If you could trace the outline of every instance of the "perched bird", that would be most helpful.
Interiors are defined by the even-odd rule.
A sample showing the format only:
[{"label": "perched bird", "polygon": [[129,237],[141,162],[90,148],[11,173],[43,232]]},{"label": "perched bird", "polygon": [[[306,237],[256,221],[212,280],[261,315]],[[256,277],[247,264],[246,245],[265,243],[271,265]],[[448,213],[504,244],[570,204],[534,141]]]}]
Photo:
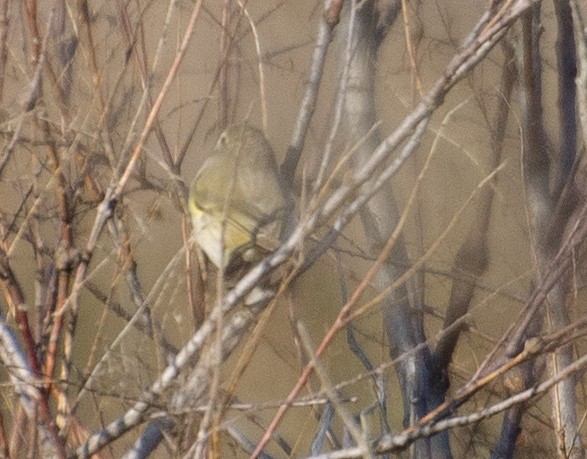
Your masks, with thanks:
[{"label": "perched bird", "polygon": [[277,248],[291,210],[291,195],[284,190],[273,150],[261,131],[246,124],[237,124],[229,127],[221,134],[211,156],[207,158],[191,184],[189,207],[192,217],[195,239],[210,261],[218,268],[223,270],[225,276],[231,276],[259,261],[269,252]]}]

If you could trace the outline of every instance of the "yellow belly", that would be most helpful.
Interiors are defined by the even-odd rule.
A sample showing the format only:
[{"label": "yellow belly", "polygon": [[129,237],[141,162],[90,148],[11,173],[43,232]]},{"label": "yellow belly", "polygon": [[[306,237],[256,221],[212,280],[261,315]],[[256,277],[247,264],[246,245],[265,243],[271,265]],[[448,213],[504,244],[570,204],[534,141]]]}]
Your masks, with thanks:
[{"label": "yellow belly", "polygon": [[246,230],[246,227],[226,218],[220,214],[211,214],[203,211],[195,206],[191,206],[191,211],[195,238],[198,244],[213,264],[219,268],[222,266],[226,269],[230,262],[232,254],[244,247],[251,244],[252,240],[252,236],[250,231]]}]

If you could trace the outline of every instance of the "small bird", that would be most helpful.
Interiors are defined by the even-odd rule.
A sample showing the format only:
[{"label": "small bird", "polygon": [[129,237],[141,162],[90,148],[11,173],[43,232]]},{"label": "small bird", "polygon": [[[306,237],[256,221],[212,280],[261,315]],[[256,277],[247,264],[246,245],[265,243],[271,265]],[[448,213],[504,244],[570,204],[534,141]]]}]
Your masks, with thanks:
[{"label": "small bird", "polygon": [[195,239],[210,261],[228,277],[232,276],[262,259],[267,253],[277,248],[292,207],[291,195],[286,192],[280,176],[274,153],[269,143],[261,131],[246,124],[236,124],[228,127],[220,136],[211,156],[207,158],[191,184],[189,207],[192,217]]}]

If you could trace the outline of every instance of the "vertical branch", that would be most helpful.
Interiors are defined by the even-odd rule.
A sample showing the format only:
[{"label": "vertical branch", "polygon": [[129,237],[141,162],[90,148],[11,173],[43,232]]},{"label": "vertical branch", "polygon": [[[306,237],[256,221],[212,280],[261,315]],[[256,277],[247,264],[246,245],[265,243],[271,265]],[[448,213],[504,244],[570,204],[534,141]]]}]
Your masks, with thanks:
[{"label": "vertical branch", "polygon": [[577,74],[576,51],[573,29],[573,22],[570,4],[567,0],[555,0],[554,4],[557,21],[557,40],[556,47],[558,70],[558,105],[560,126],[559,131],[560,144],[559,163],[559,168],[554,190],[554,200],[558,199],[564,186],[569,180],[576,156],[577,142],[576,97],[576,88],[575,79]]},{"label": "vertical branch", "polygon": [[[78,15],[80,20],[78,26],[79,31],[83,38],[80,40],[84,47],[86,59],[89,65],[89,69],[91,73],[91,79],[100,114],[98,124],[98,129],[103,126],[107,117],[107,106],[104,98],[102,85],[103,81],[102,75],[99,69],[96,53],[96,48],[91,25],[91,21],[89,7],[87,0],[78,0]],[[102,140],[108,158],[112,166],[115,164],[114,149],[111,133],[106,129],[99,129],[99,134]],[[123,25],[126,24],[124,15],[120,14],[120,18]]]},{"label": "vertical branch", "polygon": [[[553,198],[549,190],[550,162],[543,122],[541,67],[539,48],[539,36],[540,6],[536,5],[522,17],[522,35],[523,69],[521,81],[523,92],[522,106],[523,120],[523,168],[531,235],[539,278],[543,275],[554,255],[559,250],[560,238],[555,244],[548,236],[550,227],[564,228],[564,222],[552,220],[556,217]],[[563,457],[584,458],[584,451],[578,432],[578,422],[576,414],[577,398],[573,380],[566,379],[555,386],[551,392],[551,399],[559,452]],[[547,318],[553,330],[561,329],[571,323],[566,310],[564,280],[566,276],[564,272],[547,294]],[[550,354],[549,365],[550,372],[553,376],[573,362],[572,348],[568,346]],[[564,169],[564,159],[562,155],[560,159],[563,163],[560,167]],[[561,95],[559,100],[564,100],[565,96]],[[562,112],[566,108],[558,107]],[[561,123],[569,121],[562,119]]]},{"label": "vertical branch", "polygon": [[[194,135],[199,126],[209,102],[213,98],[209,97],[205,97],[203,102],[200,111],[196,117],[194,124],[181,148],[178,156],[176,160],[176,164],[179,169],[188,151]],[[219,64],[211,80],[208,90],[208,94],[211,94],[213,90],[221,80],[220,79],[223,69],[235,44],[235,40],[229,40],[224,53],[220,59]],[[235,30],[238,30],[241,20],[244,15],[241,9],[234,26]],[[247,6],[248,0],[243,2],[243,6]],[[228,111],[226,115],[228,119]]]},{"label": "vertical branch", "polygon": [[3,101],[4,89],[4,84],[5,80],[8,51],[8,45],[7,40],[10,23],[9,19],[10,15],[10,8],[13,3],[9,0],[4,0],[0,6],[0,101]]},{"label": "vertical branch", "polygon": [[[49,403],[49,387],[40,382],[44,379],[42,364],[39,359],[39,351],[29,319],[29,313],[21,286],[14,273],[9,260],[10,255],[3,240],[0,249],[0,280],[5,299],[14,316],[20,331],[28,361],[28,365],[39,387],[37,403],[40,414],[40,423],[45,425],[52,446],[59,457],[65,457],[65,451],[63,443],[58,435]],[[26,112],[32,110],[36,105],[41,97],[43,76],[46,66],[49,40],[52,36],[55,18],[55,10],[51,9],[47,17],[45,34],[41,37],[37,22],[37,4],[35,0],[26,1],[26,18],[29,28],[33,58],[35,66],[31,81],[31,88],[24,107]],[[12,148],[16,146],[21,124],[16,130],[11,143],[8,147],[4,158],[7,162]],[[65,202],[63,193],[57,190],[57,198],[58,206],[62,206]],[[50,153],[55,151],[51,149],[50,137],[45,129],[44,133],[48,141]],[[47,123],[38,119],[36,121],[44,128],[47,128]],[[31,417],[33,424],[38,421]],[[21,117],[20,124],[25,120]],[[7,163],[2,162],[2,167]]]},{"label": "vertical branch", "polygon": [[[230,100],[229,93],[230,87],[229,76],[233,73],[229,71],[230,60],[227,58],[222,60],[219,65],[218,74],[219,95],[218,102],[218,110],[219,114],[218,119],[220,131],[224,130],[228,124],[229,120],[229,114]],[[222,10],[220,38],[219,43],[220,56],[228,56],[230,45],[230,36],[228,29],[230,22],[233,1],[225,0],[224,5]]]},{"label": "vertical branch", "polygon": [[[488,265],[489,257],[487,239],[492,206],[494,195],[494,188],[490,186],[480,191],[478,203],[468,234],[456,255],[452,270],[454,277],[448,307],[444,321],[443,330],[448,330],[442,336],[435,350],[434,356],[436,363],[443,372],[447,370],[464,324],[453,327],[454,323],[467,313],[475,291],[475,282],[485,271]],[[494,170],[501,161],[503,150],[503,142],[506,134],[511,95],[515,79],[515,68],[513,52],[510,47],[504,46],[504,62],[498,102],[495,112],[495,118],[491,128],[491,154],[490,169]]]},{"label": "vertical branch", "polygon": [[576,85],[578,89],[578,107],[583,143],[587,146],[587,56],[587,24],[578,5],[576,0],[571,0],[572,13],[573,17],[573,28],[577,37],[577,47],[578,73]]},{"label": "vertical branch", "polygon": [[259,100],[261,112],[261,121],[262,129],[266,134],[268,131],[268,123],[267,104],[265,73],[263,63],[264,57],[261,48],[260,38],[254,21],[247,9],[241,2],[237,0],[237,3],[242,10],[249,23],[249,26],[253,35],[254,39],[256,53],[259,83]]},{"label": "vertical branch", "polygon": [[[383,300],[382,307],[384,326],[390,345],[390,355],[394,358],[405,356],[396,364],[404,406],[404,425],[411,425],[442,401],[443,393],[438,393],[439,387],[434,387],[429,349],[424,344],[422,305],[416,303],[417,296],[410,290],[410,285],[402,284]],[[349,73],[348,89],[345,100],[344,130],[348,133],[348,142],[357,146],[357,153],[353,156],[356,166],[366,164],[381,142],[381,136],[378,129],[373,129],[376,123],[375,83],[377,51],[375,36],[376,16],[372,3],[367,2],[358,7],[352,36],[345,39],[352,40]],[[360,214],[362,223],[372,255],[379,254],[397,225],[400,217],[391,187],[387,184],[361,208]],[[388,259],[384,262],[375,279],[376,288],[382,292],[408,271],[411,264],[403,237],[399,235]],[[417,441],[415,457],[426,457],[433,450],[435,457],[448,457],[450,453],[447,434],[443,433],[428,441]],[[414,348],[420,348],[419,352],[413,352]]]},{"label": "vertical branch", "polygon": [[323,18],[320,22],[317,39],[312,58],[306,90],[302,99],[300,110],[294,126],[291,140],[284,160],[280,168],[280,172],[285,184],[286,188],[292,188],[296,169],[301,156],[307,132],[316,107],[318,94],[324,70],[328,48],[333,37],[334,30],[339,21],[342,4],[342,0],[325,0]]},{"label": "vertical branch", "polygon": [[[153,109],[153,100],[150,91],[151,78],[148,74],[149,68],[149,64],[147,60],[147,54],[144,48],[144,40],[137,40],[134,35],[138,33],[132,29],[132,25],[125,5],[119,0],[116,4],[121,20],[121,30],[127,46],[128,52],[131,53],[134,62],[139,71],[138,74],[140,78],[143,91],[147,94],[147,109]],[[166,164],[174,173],[178,172],[177,166],[179,164],[172,155],[158,118],[155,118],[153,125],[153,129]],[[93,81],[95,85],[99,87],[101,79],[97,66],[93,62],[92,67],[94,75]],[[88,18],[84,18],[84,22],[87,33],[88,39],[92,38],[90,23]],[[101,121],[108,116],[105,105],[101,101]],[[91,61],[95,60],[93,40],[89,42]],[[79,0],[84,8],[87,8],[87,0]],[[171,3],[168,12],[168,19],[172,9]],[[142,31],[142,22],[136,26]],[[163,38],[168,31],[163,30]],[[167,20],[165,24],[165,30],[168,26]],[[139,53],[139,44],[141,45]]]},{"label": "vertical branch", "polygon": [[[35,401],[38,405],[40,413],[40,422],[45,425],[51,443],[59,457],[65,458],[66,456],[63,444],[57,433],[50,407],[48,393],[42,385],[40,380],[41,372],[41,366],[37,357],[37,349],[36,344],[32,335],[28,317],[28,312],[23,293],[16,279],[8,261],[4,256],[5,254],[4,247],[0,247],[0,285],[3,291],[4,297],[14,315],[24,343],[28,367],[33,378],[27,378],[24,382],[32,385],[36,394]],[[36,420],[32,417],[33,424]],[[37,387],[42,387],[38,391]],[[22,403],[27,403],[24,399]],[[4,361],[7,364],[11,363]]]}]

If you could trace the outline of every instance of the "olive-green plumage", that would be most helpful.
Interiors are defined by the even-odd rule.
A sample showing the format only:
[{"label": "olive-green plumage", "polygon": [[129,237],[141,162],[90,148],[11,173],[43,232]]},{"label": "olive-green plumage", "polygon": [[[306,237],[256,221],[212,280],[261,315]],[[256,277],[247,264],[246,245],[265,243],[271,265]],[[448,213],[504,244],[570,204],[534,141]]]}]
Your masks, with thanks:
[{"label": "olive-green plumage", "polygon": [[261,131],[248,125],[234,125],[227,128],[220,136],[212,155],[206,159],[193,181],[191,186],[189,206],[193,221],[196,240],[213,264],[227,272],[234,270],[243,262],[251,263],[259,260],[265,252],[276,248],[290,209],[289,198],[284,191],[273,150]]}]

